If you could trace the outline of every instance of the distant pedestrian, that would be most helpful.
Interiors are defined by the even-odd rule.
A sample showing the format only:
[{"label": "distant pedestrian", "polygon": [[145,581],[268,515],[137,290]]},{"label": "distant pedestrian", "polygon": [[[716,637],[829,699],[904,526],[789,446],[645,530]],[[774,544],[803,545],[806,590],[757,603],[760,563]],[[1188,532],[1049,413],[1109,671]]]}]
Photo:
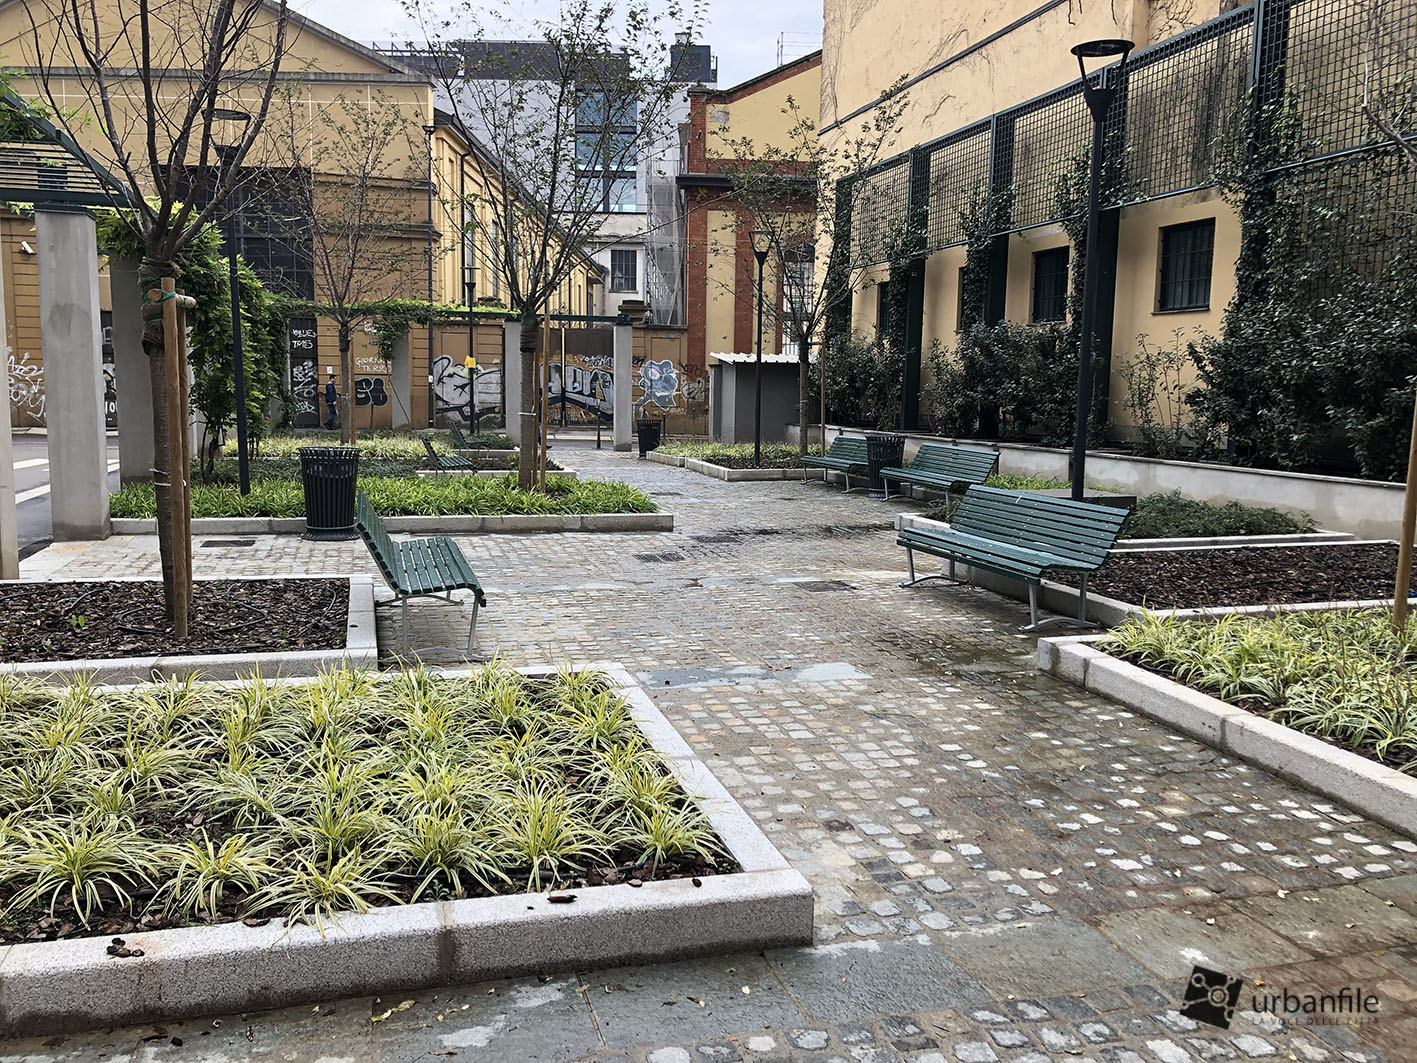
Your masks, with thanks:
[{"label": "distant pedestrian", "polygon": [[334,371],[331,367],[328,371],[327,382],[325,388],[325,401],[328,411],[328,415],[324,423],[325,429],[335,429],[338,412],[337,406],[338,396],[334,378]]}]

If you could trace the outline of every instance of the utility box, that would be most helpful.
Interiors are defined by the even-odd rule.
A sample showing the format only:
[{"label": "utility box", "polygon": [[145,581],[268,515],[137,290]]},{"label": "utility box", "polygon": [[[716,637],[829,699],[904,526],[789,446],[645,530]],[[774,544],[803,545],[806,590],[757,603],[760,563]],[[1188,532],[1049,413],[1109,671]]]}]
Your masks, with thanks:
[{"label": "utility box", "polygon": [[[710,364],[710,432],[713,440],[730,443],[751,443],[754,439],[756,356],[751,354],[714,354],[717,361]],[[764,442],[786,442],[786,425],[798,423],[798,359],[793,355],[765,354],[762,360],[762,394],[761,437]]]}]

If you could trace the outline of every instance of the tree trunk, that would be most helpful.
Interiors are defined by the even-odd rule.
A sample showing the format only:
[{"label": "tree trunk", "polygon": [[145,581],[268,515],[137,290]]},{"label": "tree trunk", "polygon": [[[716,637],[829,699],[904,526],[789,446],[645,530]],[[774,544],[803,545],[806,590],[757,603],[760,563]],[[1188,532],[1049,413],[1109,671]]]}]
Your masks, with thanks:
[{"label": "tree trunk", "polygon": [[348,323],[340,322],[338,332],[338,345],[341,369],[342,405],[340,410],[341,424],[341,440],[352,447],[356,442],[356,430],[353,412],[353,385],[352,378],[351,333]]},{"label": "tree trunk", "polygon": [[799,455],[804,456],[808,453],[810,431],[808,423],[811,396],[810,392],[809,367],[810,345],[809,340],[798,338],[799,366]]},{"label": "tree trunk", "polygon": [[[171,511],[171,473],[167,408],[167,387],[164,327],[161,316],[149,317],[145,315],[141,345],[149,360],[154,442],[153,478],[156,507],[156,520],[162,577],[165,615],[168,622],[172,623],[176,602],[176,590]],[[175,276],[175,269],[167,262],[156,263],[144,257],[139,276],[151,281],[151,288],[160,288],[160,277]],[[161,304],[144,304],[155,309]]]},{"label": "tree trunk", "polygon": [[516,438],[519,446],[518,471],[518,487],[523,490],[531,490],[535,481],[539,443],[533,411],[537,388],[535,359],[538,319],[534,313],[524,312],[522,316],[519,348],[521,367],[520,396],[518,402],[520,414]]}]

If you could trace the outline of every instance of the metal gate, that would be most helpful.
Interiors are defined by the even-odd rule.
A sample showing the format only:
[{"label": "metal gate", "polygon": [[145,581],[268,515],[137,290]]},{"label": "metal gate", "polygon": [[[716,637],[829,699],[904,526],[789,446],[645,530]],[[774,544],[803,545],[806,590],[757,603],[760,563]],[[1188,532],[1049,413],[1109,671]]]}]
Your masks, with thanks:
[{"label": "metal gate", "polygon": [[547,389],[548,410],[552,423],[560,426],[593,425],[598,421],[608,426],[613,420],[613,327],[576,327],[552,327],[549,331],[549,377]]}]

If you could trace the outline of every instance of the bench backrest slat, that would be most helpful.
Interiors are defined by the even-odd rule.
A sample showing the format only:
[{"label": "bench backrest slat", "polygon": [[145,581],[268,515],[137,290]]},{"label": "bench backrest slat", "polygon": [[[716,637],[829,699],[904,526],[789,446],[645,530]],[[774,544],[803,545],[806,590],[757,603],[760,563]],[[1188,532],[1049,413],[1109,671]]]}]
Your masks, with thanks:
[{"label": "bench backrest slat", "polygon": [[420,439],[430,461],[436,468],[441,462],[441,457],[434,449],[429,439],[425,436],[421,436]]},{"label": "bench backrest slat", "polygon": [[1028,493],[971,485],[949,525],[956,530],[1045,552],[1079,565],[1098,565],[1103,561],[1114,544],[1128,514],[1124,509]]},{"label": "bench backrest slat", "polygon": [[921,472],[959,483],[982,483],[993,471],[998,461],[998,452],[981,448],[966,447],[954,445],[924,443],[920,448],[915,458],[907,467],[912,471]]},{"label": "bench backrest slat", "polygon": [[399,587],[399,579],[394,568],[397,552],[381,519],[363,491],[359,491],[356,500],[356,525],[369,550],[386,581],[392,587]]},{"label": "bench backrest slat", "polygon": [[458,426],[455,425],[450,427],[451,434],[455,448],[460,449],[470,449],[471,445]]},{"label": "bench backrest slat", "polygon": [[825,456],[845,460],[859,460],[864,464],[867,455],[866,440],[862,437],[855,437],[839,436],[834,439]]}]

